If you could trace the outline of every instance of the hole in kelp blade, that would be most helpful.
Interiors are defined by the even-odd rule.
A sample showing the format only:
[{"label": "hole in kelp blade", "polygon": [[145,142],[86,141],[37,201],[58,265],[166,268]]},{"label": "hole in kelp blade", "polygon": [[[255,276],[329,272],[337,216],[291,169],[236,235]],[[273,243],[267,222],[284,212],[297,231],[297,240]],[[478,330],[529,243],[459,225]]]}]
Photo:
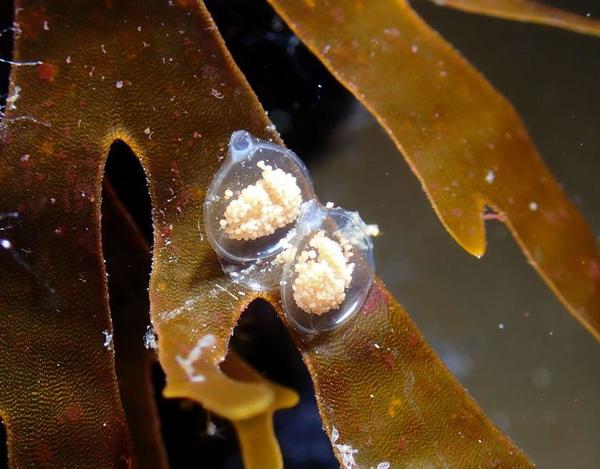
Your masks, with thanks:
[{"label": "hole in kelp blade", "polygon": [[0,417],[0,469],[8,469],[8,461],[7,440],[7,435],[5,426],[3,421]]},{"label": "hole in kelp blade", "polygon": [[[0,57],[8,60],[12,60],[14,41],[13,25],[14,15],[14,8],[13,1],[0,2]],[[7,63],[0,63],[0,110],[4,110],[8,93],[11,68],[11,65]]]},{"label": "hole in kelp blade", "polygon": [[[160,436],[158,414],[153,397],[151,368],[155,359],[154,350],[145,349],[144,336],[150,323],[149,314],[148,285],[151,260],[149,246],[134,224],[109,181],[118,169],[119,176],[129,180],[130,199],[143,201],[136,206],[130,205],[141,217],[150,216],[149,197],[145,184],[145,177],[140,163],[124,143],[113,144],[109,153],[102,194],[102,240],[108,278],[109,297],[113,331],[105,331],[105,347],[115,350],[117,376],[122,404],[126,415],[137,467],[144,468],[167,468],[167,460]],[[122,163],[115,163],[117,159]]]}]

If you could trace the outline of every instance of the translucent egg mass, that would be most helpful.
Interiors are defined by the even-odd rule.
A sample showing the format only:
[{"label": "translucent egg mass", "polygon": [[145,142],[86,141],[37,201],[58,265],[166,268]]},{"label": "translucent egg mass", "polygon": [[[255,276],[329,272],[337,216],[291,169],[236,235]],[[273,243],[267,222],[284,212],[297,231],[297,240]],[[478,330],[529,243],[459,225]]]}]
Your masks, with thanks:
[{"label": "translucent egg mass", "polygon": [[209,241],[221,259],[230,265],[224,267],[234,274],[248,268],[256,268],[259,261],[264,267],[266,260],[274,258],[284,249],[297,220],[303,203],[315,198],[311,179],[302,161],[291,151],[281,146],[257,139],[245,131],[235,131],[229,141],[228,155],[209,188],[204,206],[204,220]]},{"label": "translucent egg mass", "polygon": [[296,232],[288,248],[280,256],[285,262],[281,282],[281,298],[285,313],[291,325],[303,332],[311,334],[331,330],[337,327],[347,320],[362,307],[370,291],[375,275],[372,242],[369,236],[367,227],[356,212],[352,212],[339,208],[326,208],[313,200],[304,205],[296,226]]}]

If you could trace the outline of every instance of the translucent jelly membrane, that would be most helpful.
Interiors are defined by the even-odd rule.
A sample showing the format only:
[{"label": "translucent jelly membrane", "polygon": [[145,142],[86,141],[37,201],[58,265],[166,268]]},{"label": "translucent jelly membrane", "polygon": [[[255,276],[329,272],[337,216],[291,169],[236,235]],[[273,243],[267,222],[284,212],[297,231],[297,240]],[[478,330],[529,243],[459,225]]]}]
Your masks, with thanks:
[{"label": "translucent jelly membrane", "polygon": [[208,190],[204,206],[204,222],[209,241],[219,257],[225,271],[242,284],[257,290],[274,288],[278,286],[281,266],[271,262],[287,245],[287,241],[293,234],[296,219],[275,230],[272,234],[248,240],[233,239],[220,223],[225,217],[225,212],[230,203],[239,197],[242,190],[262,179],[264,166],[270,166],[274,170],[280,169],[295,178],[295,183],[300,189],[302,203],[315,198],[312,182],[307,170],[301,160],[290,150],[269,142],[258,140],[245,131],[237,131],[232,134],[229,144],[228,156],[214,178]]},{"label": "translucent jelly membrane", "polygon": [[[305,204],[296,226],[296,233],[291,242],[293,251],[283,270],[281,282],[281,299],[287,317],[291,325],[303,333],[312,334],[331,330],[338,327],[360,310],[368,296],[375,277],[375,271],[372,242],[367,232],[366,226],[357,213],[338,208],[326,208],[314,201]],[[320,230],[329,238],[337,241],[342,237],[352,245],[352,256],[348,261],[354,264],[351,281],[345,292],[345,297],[340,306],[322,314],[310,313],[299,307],[294,296],[293,286],[298,276],[296,266],[303,251],[313,249],[308,244]]]}]

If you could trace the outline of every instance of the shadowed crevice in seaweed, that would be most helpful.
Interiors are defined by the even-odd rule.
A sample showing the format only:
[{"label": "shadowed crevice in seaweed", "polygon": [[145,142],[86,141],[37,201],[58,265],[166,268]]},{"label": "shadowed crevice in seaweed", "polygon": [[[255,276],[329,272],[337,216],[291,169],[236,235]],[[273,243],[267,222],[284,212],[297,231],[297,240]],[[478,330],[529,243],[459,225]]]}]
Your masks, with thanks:
[{"label": "shadowed crevice in seaweed", "polygon": [[0,419],[0,469],[7,469],[8,467],[7,441],[6,429],[4,423],[2,419]]},{"label": "shadowed crevice in seaweed", "polygon": [[[13,30],[14,6],[12,1],[5,1],[0,3],[0,58],[8,60],[12,60],[13,36]],[[4,63],[0,63],[0,110],[4,110],[8,94],[9,80],[11,69],[10,64]]]},{"label": "shadowed crevice in seaweed", "polygon": [[108,279],[109,296],[113,330],[106,340],[107,346],[115,350],[116,370],[122,403],[126,416],[135,455],[136,468],[167,468],[167,461],[160,436],[158,414],[153,397],[153,387],[151,371],[152,364],[156,361],[155,349],[146,347],[145,335],[150,329],[148,287],[151,264],[148,246],[144,241],[133,221],[123,206],[110,182],[128,180],[127,193],[120,187],[124,200],[128,202],[127,210],[134,208],[140,219],[151,218],[149,197],[145,183],[145,176],[140,164],[129,148],[120,141],[111,146],[106,166],[102,197],[102,239]]},{"label": "shadowed crevice in seaweed", "polygon": [[333,454],[329,440],[323,430],[321,420],[314,395],[314,390],[310,376],[297,349],[281,321],[270,305],[262,300],[256,300],[250,304],[239,320],[230,343],[230,349],[234,350],[259,372],[271,381],[293,389],[300,394],[300,402],[297,406],[275,412],[275,429],[284,459],[284,467],[291,469],[316,468],[327,469],[340,467]]},{"label": "shadowed crevice in seaweed", "polygon": [[129,146],[121,140],[115,140],[111,146],[105,169],[105,175],[127,212],[143,235],[147,243],[151,246],[153,241],[152,216],[152,209],[146,176],[143,167]]}]

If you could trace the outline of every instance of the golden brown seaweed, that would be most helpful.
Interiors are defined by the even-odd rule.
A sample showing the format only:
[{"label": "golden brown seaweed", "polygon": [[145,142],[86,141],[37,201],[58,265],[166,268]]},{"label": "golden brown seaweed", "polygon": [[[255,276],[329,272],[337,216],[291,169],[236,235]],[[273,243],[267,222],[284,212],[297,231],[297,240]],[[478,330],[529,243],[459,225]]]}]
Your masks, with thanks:
[{"label": "golden brown seaweed", "polygon": [[[193,2],[86,2],[75,9],[68,0],[30,2],[15,15],[22,30],[15,47],[16,61],[43,61],[42,65],[13,67],[11,96],[19,96],[3,123],[7,127],[0,161],[0,211],[19,211],[21,224],[10,232],[11,242],[22,251],[26,265],[13,260],[0,273],[3,287],[0,306],[8,339],[0,343],[2,373],[12,378],[0,386],[0,410],[8,426],[11,464],[77,466],[93,460],[98,467],[129,463],[129,446],[118,397],[111,351],[104,346],[104,332],[110,334],[100,240],[100,196],[104,162],[110,144],[118,137],[129,144],[140,159],[148,176],[153,208],[155,243],[150,293],[152,319],[160,339],[159,358],[167,376],[166,396],[188,397],[234,421],[257,419],[250,428],[263,428],[259,435],[273,445],[271,424],[266,419],[274,409],[293,402],[290,396],[283,398],[266,383],[220,370],[234,326],[247,304],[259,295],[279,307],[277,296],[252,293],[234,284],[224,275],[204,235],[201,216],[206,187],[224,155],[230,133],[243,127],[259,137],[278,139],[257,100],[230,57],[205,8]],[[340,462],[348,465],[447,463],[456,466],[530,467],[528,459],[489,422],[424,341],[411,320],[379,282],[362,312],[343,328],[310,341],[293,334],[313,379],[320,411]],[[441,132],[429,119],[431,103],[424,99],[422,113],[433,137]],[[483,231],[476,237],[459,220],[456,230],[467,239],[483,242]],[[473,103],[474,117],[491,119],[478,101]],[[248,467],[280,463],[276,459],[247,461]],[[513,137],[529,152],[529,141],[518,132]],[[455,123],[447,115],[439,124],[454,129]],[[450,50],[426,29],[443,53]],[[459,57],[447,67],[456,66],[467,67]],[[513,132],[515,120],[508,119],[505,126]],[[554,200],[544,191],[539,202]],[[58,413],[66,417],[58,421],[47,418]],[[534,153],[533,168],[543,167]],[[479,76],[465,67],[466,78]],[[577,213],[573,230],[582,228]],[[81,408],[65,409],[74,402],[81,402]],[[408,23],[423,28],[409,14]],[[465,91],[459,80],[456,93]],[[431,142],[439,152],[443,145]]]},{"label": "golden brown seaweed", "polygon": [[434,3],[467,12],[529,23],[535,23],[564,29],[579,33],[600,36],[600,21],[579,15],[533,0],[430,0]]}]

